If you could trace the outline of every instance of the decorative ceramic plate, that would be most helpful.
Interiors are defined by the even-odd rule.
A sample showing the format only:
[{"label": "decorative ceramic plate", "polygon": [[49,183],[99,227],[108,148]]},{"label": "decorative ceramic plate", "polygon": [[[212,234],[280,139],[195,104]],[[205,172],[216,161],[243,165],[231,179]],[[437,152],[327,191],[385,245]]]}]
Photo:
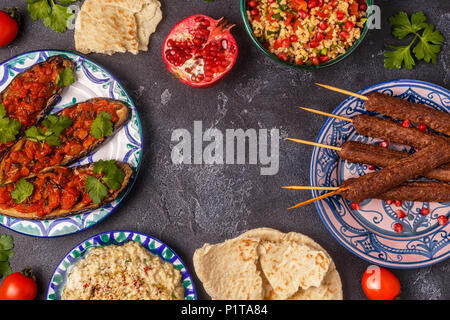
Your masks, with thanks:
[{"label": "decorative ceramic plate", "polygon": [[44,50],[46,51],[36,51],[22,54],[0,64],[0,91],[6,88],[16,75],[37,63],[46,60],[49,56],[62,55],[72,60],[76,66],[76,82],[64,90],[61,97],[51,112],[56,112],[68,106],[96,97],[106,97],[120,100],[128,103],[132,111],[131,119],[113,138],[94,153],[72,165],[85,164],[100,160],[108,160],[113,159],[127,162],[133,169],[134,173],[128,185],[115,201],[93,211],[58,219],[39,221],[16,219],[0,215],[0,224],[12,230],[28,235],[40,237],[55,237],[75,233],[90,227],[103,219],[116,209],[124,197],[131,189],[140,166],[142,153],[142,132],[139,117],[133,101],[119,81],[101,66],[86,58],[70,52]]},{"label": "decorative ceramic plate", "polygon": [[58,265],[51,279],[47,292],[47,300],[60,300],[68,276],[75,265],[84,258],[91,248],[97,248],[113,244],[118,245],[122,245],[129,241],[135,241],[141,244],[153,254],[170,263],[182,273],[182,284],[185,289],[185,300],[196,300],[197,296],[194,284],[188,271],[182,261],[172,249],[160,241],[150,236],[141,233],[129,231],[111,231],[96,235],[82,242],[71,250]]},{"label": "decorative ceramic plate", "polygon": [[[316,202],[315,204],[321,218],[334,237],[345,247],[358,256],[378,265],[394,268],[411,268],[424,267],[438,262],[450,257],[450,222],[442,227],[436,222],[439,215],[450,216],[450,203],[428,203],[403,201],[401,206],[389,205],[383,200],[366,200],[360,204],[360,210],[353,210],[348,202],[339,195]],[[436,85],[414,80],[397,80],[376,84],[358,92],[364,95],[373,91],[396,96],[418,103],[424,104],[441,111],[450,112],[450,91]],[[338,186],[345,180],[371,172],[367,165],[351,163],[340,159],[336,151],[316,147],[313,152],[310,173],[312,186]],[[338,147],[350,139],[377,145],[381,140],[361,136],[356,133],[351,123],[329,117],[317,138],[317,142]],[[332,113],[351,118],[362,113],[367,113],[363,101],[352,97],[345,101]],[[404,233],[396,233],[393,228],[394,223],[402,223]],[[390,143],[395,150],[410,151],[409,147]],[[396,211],[400,209],[406,213],[406,218],[398,219]],[[419,214],[422,208],[430,209],[430,214],[426,215]],[[314,198],[327,192],[313,191]]]}]

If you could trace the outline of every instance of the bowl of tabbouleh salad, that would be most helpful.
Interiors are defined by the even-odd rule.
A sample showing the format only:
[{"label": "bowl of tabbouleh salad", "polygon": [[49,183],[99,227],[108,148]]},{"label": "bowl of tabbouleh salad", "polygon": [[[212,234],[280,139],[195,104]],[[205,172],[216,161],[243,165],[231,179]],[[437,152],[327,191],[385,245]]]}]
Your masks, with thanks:
[{"label": "bowl of tabbouleh salad", "polygon": [[368,8],[373,4],[373,0],[241,0],[241,12],[247,32],[255,45],[265,54],[279,63],[295,68],[314,69],[332,65],[342,60],[353,52],[356,47],[361,43],[368,31]]}]

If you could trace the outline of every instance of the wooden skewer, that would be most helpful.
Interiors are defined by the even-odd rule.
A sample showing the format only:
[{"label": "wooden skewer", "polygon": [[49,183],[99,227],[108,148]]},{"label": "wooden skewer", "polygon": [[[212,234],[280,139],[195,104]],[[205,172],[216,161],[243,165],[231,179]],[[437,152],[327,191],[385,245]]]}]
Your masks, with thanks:
[{"label": "wooden skewer", "polygon": [[317,85],[327,89],[337,92],[347,95],[348,95],[361,99],[365,101],[370,100],[366,96],[355,93],[342,89],[331,86],[318,83],[315,84]]},{"label": "wooden skewer", "polygon": [[321,187],[303,186],[283,186],[285,187],[280,187],[284,189],[297,190],[319,190],[334,191],[339,189],[339,187]]},{"label": "wooden skewer", "polygon": [[348,189],[348,185],[347,187],[339,188],[336,190],[314,198],[300,203],[288,208],[288,210],[290,210],[306,205],[320,200],[326,198],[333,196],[342,192]]},{"label": "wooden skewer", "polygon": [[286,138],[286,140],[292,141],[298,143],[310,145],[314,146],[319,147],[330,149],[338,151],[341,151],[342,149],[341,147],[337,147],[323,144],[318,143],[305,140],[289,138]]},{"label": "wooden skewer", "polygon": [[353,122],[354,121],[350,118],[340,116],[336,115],[321,111],[304,107],[300,107],[300,109],[301,109],[314,113],[321,115],[338,119],[349,122]]}]

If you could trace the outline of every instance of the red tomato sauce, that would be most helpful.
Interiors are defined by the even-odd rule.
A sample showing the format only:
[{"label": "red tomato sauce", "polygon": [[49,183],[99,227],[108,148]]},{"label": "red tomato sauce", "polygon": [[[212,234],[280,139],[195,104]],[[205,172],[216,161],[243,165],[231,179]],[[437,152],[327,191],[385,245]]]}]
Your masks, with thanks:
[{"label": "red tomato sauce", "polygon": [[15,182],[22,178],[39,172],[48,167],[57,165],[62,163],[65,158],[69,157],[73,158],[79,156],[83,151],[88,149],[94,143],[103,141],[104,138],[97,139],[90,134],[91,126],[94,120],[100,112],[105,111],[111,114],[113,124],[117,122],[119,118],[116,112],[118,105],[107,100],[103,99],[97,99],[90,102],[86,102],[63,110],[60,115],[71,118],[72,120],[72,125],[63,131],[60,136],[62,143],[57,146],[51,146],[47,143],[34,142],[27,139],[21,150],[13,151],[4,159],[3,174],[7,181]]},{"label": "red tomato sauce", "polygon": [[78,170],[76,173],[73,169],[64,167],[56,167],[50,171],[38,174],[35,178],[27,180],[34,185],[33,193],[23,202],[18,205],[11,196],[11,192],[16,188],[14,182],[0,187],[0,208],[5,209],[12,208],[22,213],[32,213],[37,212],[38,217],[43,217],[57,209],[70,210],[77,205],[77,210],[81,210],[93,202],[92,201],[85,189],[86,180],[89,175],[100,179],[100,176],[94,173],[93,170],[88,169]]}]

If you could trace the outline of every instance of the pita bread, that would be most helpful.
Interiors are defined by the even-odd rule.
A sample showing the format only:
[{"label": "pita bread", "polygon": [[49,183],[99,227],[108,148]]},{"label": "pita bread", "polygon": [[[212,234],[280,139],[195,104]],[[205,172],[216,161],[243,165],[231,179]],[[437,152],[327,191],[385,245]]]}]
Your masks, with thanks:
[{"label": "pita bread", "polygon": [[[289,233],[283,233],[277,230],[268,228],[258,228],[246,232],[234,239],[227,241],[236,241],[250,239],[254,241],[258,240],[256,264],[256,273],[261,279],[263,299],[320,300],[343,300],[341,279],[333,261],[327,252],[317,243],[305,235],[293,232]],[[209,278],[209,286],[214,286],[214,281],[224,281],[223,277],[234,273],[233,268],[229,268],[227,263],[221,264],[221,269],[227,268],[227,272],[215,268],[216,262],[208,261],[211,275],[221,271],[221,275]],[[205,253],[204,248],[196,250],[194,257],[194,265],[197,273],[203,262],[201,256]],[[224,299],[221,290],[217,287],[213,293],[205,286],[206,290],[212,299]],[[230,261],[225,248],[223,252],[217,252],[215,259],[220,260],[223,255]],[[240,299],[228,293],[228,299]],[[214,246],[206,245],[209,247],[222,246],[226,242]],[[246,286],[245,282],[240,282],[240,285]],[[202,282],[202,277],[198,276]]]},{"label": "pita bread", "polygon": [[273,242],[271,241],[262,241],[259,252],[261,268],[273,289],[273,299],[286,299],[296,293],[299,289],[307,289],[312,286],[319,287],[330,265],[330,261],[326,255],[321,251],[313,250],[309,246],[290,241]]},{"label": "pita bread", "polygon": [[202,282],[205,289],[213,299],[226,300],[232,299],[247,300],[259,300],[264,298],[263,291],[262,280],[256,266],[257,258],[257,248],[259,244],[259,239],[245,238],[247,239],[232,239],[216,245],[205,244],[202,248],[195,251],[193,259],[195,271],[198,277]]},{"label": "pita bread", "polygon": [[128,51],[134,54],[138,54],[140,50],[147,51],[150,35],[156,31],[156,27],[162,19],[161,3],[156,0],[86,0],[80,10],[75,26],[75,45],[77,50],[85,54],[93,52],[97,53],[112,54],[118,52],[122,53]]}]

